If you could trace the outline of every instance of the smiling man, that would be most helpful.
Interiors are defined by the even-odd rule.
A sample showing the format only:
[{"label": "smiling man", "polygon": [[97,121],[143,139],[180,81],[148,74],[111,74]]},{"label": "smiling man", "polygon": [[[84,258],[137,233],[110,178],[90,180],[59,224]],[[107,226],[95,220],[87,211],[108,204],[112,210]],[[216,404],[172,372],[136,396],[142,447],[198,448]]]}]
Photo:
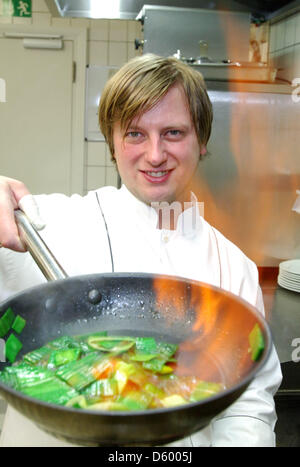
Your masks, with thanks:
[{"label": "smiling man", "polygon": [[[20,255],[15,251],[24,251],[14,220],[14,210],[20,205],[36,225],[39,211],[46,225],[40,233],[68,275],[110,272],[145,272],[179,276],[208,283],[226,290],[242,298],[264,313],[264,307],[255,264],[219,232],[207,223],[199,213],[197,200],[191,191],[197,166],[205,154],[212,123],[212,108],[201,74],[176,59],[146,55],[131,60],[118,71],[107,84],[102,94],[99,110],[100,125],[123,182],[121,189],[103,187],[85,196],[43,195],[33,197],[21,182],[4,177],[0,178],[0,242],[4,248],[0,248],[0,300],[45,280],[28,253]],[[218,415],[207,428],[183,440],[176,442],[177,446],[275,446],[274,428],[276,416],[273,397],[281,382],[281,373],[278,359],[274,347],[268,361],[241,397],[224,412]],[[7,413],[0,444],[4,446],[57,445],[58,441],[43,433],[10,408]],[[179,203],[182,208],[169,228],[160,224],[157,206]]]},{"label": "smiling man", "polygon": [[186,201],[190,196],[190,184],[198,165],[200,154],[205,152],[205,145],[201,149],[191,117],[184,91],[181,85],[174,85],[167,93],[154,107],[132,121],[126,131],[122,130],[120,122],[114,124],[114,155],[120,175],[125,185],[137,198],[150,205],[153,201],[166,201],[170,203],[174,201]]},{"label": "smiling man", "polygon": [[122,181],[134,196],[148,204],[157,201],[166,201],[170,203],[174,201],[184,202],[190,199],[190,186],[199,162],[200,156],[206,154],[206,144],[210,136],[212,117],[212,107],[201,75],[171,57],[167,60],[149,54],[140,59],[129,62],[111,80],[102,93],[99,114],[100,127],[108,142],[113,158],[116,162]]}]

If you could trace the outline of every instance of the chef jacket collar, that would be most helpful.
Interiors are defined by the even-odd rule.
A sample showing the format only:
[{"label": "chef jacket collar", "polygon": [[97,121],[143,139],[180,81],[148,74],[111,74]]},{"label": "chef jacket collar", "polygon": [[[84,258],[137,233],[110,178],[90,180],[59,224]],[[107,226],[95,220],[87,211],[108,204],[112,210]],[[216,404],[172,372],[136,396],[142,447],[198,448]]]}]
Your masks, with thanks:
[{"label": "chef jacket collar", "polygon": [[[204,203],[199,203],[197,198],[193,192],[191,192],[190,202],[185,203],[185,207],[183,211],[180,203],[175,203],[170,205],[171,209],[175,209],[178,214],[176,229],[174,231],[167,228],[162,229],[165,230],[169,230],[172,232],[176,232],[184,236],[193,236],[202,228],[203,222]],[[119,191],[122,195],[122,200],[128,205],[129,203],[132,207],[139,215],[144,217],[153,228],[158,228],[158,213],[156,209],[150,205],[148,205],[134,196],[123,183]],[[170,211],[166,210],[164,212],[167,217]]]}]

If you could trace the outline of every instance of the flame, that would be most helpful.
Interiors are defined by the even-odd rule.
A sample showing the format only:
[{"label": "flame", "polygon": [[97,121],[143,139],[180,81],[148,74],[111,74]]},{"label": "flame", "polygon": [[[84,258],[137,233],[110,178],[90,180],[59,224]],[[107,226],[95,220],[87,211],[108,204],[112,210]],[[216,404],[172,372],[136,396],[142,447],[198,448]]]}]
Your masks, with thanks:
[{"label": "flame", "polygon": [[153,288],[155,292],[157,307],[167,321],[171,324],[176,320],[184,319],[186,315],[187,309],[192,309],[195,314],[195,321],[192,328],[195,332],[201,329],[206,333],[211,333],[215,326],[220,308],[220,295],[215,292],[213,288],[204,287],[199,294],[199,285],[182,281],[177,281],[167,278],[160,277],[153,280]]},{"label": "flame", "polygon": [[184,318],[186,312],[184,306],[187,300],[187,293],[186,284],[183,282],[175,282],[167,278],[154,278],[153,283],[153,288],[155,292],[156,300],[157,307],[163,315],[166,320],[170,324],[175,320]]},{"label": "flame", "polygon": [[188,338],[180,344],[179,374],[193,374],[209,380],[218,381],[222,374],[226,380],[226,384],[232,384],[238,380],[252,367],[253,363],[250,358],[248,336],[255,323],[256,318],[239,298],[227,295],[224,291],[212,287],[208,285],[166,278],[156,277],[153,281],[153,286],[160,315],[164,318],[171,331],[174,323],[181,319],[183,326],[187,320],[188,313],[192,310],[193,316]]},{"label": "flame", "polygon": [[211,333],[214,328],[216,324],[219,308],[220,310],[220,296],[216,294],[212,288],[207,287],[202,290],[201,301],[199,299],[199,292],[198,287],[192,285],[191,290],[191,302],[192,306],[195,310],[196,314],[196,319],[192,330],[197,331],[204,328],[206,333]]}]

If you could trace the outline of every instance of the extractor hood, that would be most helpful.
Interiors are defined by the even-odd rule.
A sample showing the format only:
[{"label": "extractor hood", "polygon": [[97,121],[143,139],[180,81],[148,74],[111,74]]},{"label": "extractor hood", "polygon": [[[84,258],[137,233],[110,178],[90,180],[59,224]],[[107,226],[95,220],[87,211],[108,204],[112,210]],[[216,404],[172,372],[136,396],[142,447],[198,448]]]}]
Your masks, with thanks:
[{"label": "extractor hood", "polygon": [[295,1],[275,0],[191,0],[162,0],[133,0],[45,0],[52,15],[66,17],[97,18],[136,19],[138,14],[145,4],[159,6],[193,8],[199,9],[241,11],[249,12],[256,18],[261,17],[267,19],[271,18],[278,13],[292,10],[296,11],[300,9],[300,4],[299,0]]}]

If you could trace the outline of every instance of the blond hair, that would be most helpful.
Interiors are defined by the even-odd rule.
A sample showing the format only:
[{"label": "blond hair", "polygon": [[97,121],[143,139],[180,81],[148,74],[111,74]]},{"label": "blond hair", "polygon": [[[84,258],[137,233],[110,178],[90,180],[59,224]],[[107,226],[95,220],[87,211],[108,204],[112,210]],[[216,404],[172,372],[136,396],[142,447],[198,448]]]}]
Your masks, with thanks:
[{"label": "blond hair", "polygon": [[99,107],[99,120],[100,128],[108,145],[114,161],[113,130],[115,123],[119,122],[122,130],[126,130],[134,118],[155,106],[171,87],[177,84],[182,86],[186,95],[191,116],[200,145],[206,145],[210,137],[213,114],[212,107],[202,75],[196,70],[173,57],[162,57],[152,54],[146,54],[131,60],[115,73],[106,84],[101,96]]}]

